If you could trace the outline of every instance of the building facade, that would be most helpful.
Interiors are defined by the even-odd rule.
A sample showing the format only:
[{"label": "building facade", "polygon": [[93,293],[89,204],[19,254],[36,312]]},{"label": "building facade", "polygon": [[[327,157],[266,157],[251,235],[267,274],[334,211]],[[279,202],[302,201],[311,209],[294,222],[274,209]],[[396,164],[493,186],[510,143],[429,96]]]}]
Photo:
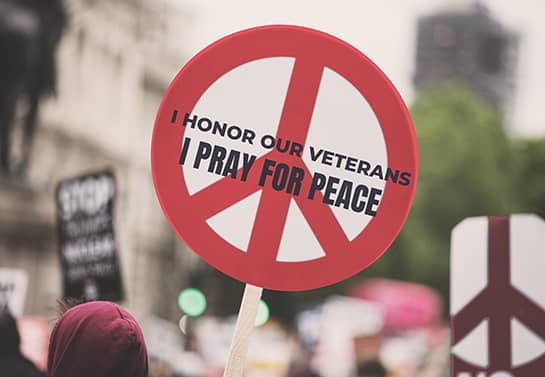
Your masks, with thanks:
[{"label": "building facade", "polygon": [[183,50],[191,25],[192,15],[169,0],[149,3],[126,0],[114,2],[75,0],[67,4],[70,16],[69,26],[63,38],[58,55],[58,94],[43,106],[28,173],[25,179],[4,179],[0,181],[0,266],[23,269],[29,274],[29,285],[25,308],[25,314],[54,315],[57,299],[62,297],[62,281],[56,233],[55,188],[61,180],[106,169],[113,171],[117,182],[117,201],[114,208],[116,239],[127,306],[139,317],[156,315],[172,319],[177,315],[176,298],[179,289],[187,279],[187,271],[199,261],[176,237],[164,218],[154,192],[149,159],[151,137],[156,110],[169,82],[187,58]]},{"label": "building facade", "polygon": [[420,18],[418,24],[416,60],[416,70],[413,81],[417,89],[440,83],[458,83],[466,86],[501,110],[507,113],[515,88],[515,73],[518,48],[518,36],[491,17],[486,8],[477,4],[472,4],[461,7],[454,7]]}]

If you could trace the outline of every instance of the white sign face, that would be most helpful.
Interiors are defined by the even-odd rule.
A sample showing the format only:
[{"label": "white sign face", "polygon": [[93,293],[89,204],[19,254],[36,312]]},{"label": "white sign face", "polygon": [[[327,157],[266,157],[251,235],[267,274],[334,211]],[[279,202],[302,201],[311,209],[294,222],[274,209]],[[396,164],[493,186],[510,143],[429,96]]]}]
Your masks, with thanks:
[{"label": "white sign face", "polygon": [[[197,103],[191,116],[187,118],[185,136],[192,140],[225,147],[258,158],[270,152],[272,140],[264,135],[276,135],[295,62],[294,58],[274,57],[256,60],[240,66],[224,75],[205,91]],[[373,176],[357,173],[357,162],[365,161],[361,168],[366,168],[369,161],[380,167],[388,167],[386,145],[380,124],[368,102],[344,77],[329,69],[323,70],[306,140],[307,148],[301,147],[301,157],[313,176],[318,173],[336,177],[343,181],[354,181],[383,191],[386,183],[384,176],[377,173]],[[242,251],[247,252],[262,192],[260,190],[207,220],[211,228],[225,240]],[[323,257],[327,255],[316,239],[299,208],[292,198],[276,260],[286,262],[302,262]],[[226,138],[217,133],[203,131],[197,127],[190,127],[204,118],[192,114],[201,114],[212,120],[228,120],[230,124],[251,126],[256,138],[252,144]],[[346,237],[351,241],[362,232],[373,217],[363,211],[359,212],[333,205],[331,209]],[[211,174],[208,169],[184,169],[183,173],[190,195],[194,194],[224,178],[220,175]],[[202,149],[188,148],[187,161],[203,160],[201,164],[209,163],[198,156]],[[288,140],[277,140],[277,147],[293,147]],[[236,96],[227,96],[226,93],[241,93]],[[242,158],[237,168],[243,168]],[[343,168],[350,161],[349,169]],[[366,126],[354,128],[354,124]],[[379,211],[379,203],[374,210]]]},{"label": "white sign face", "polygon": [[542,374],[545,368],[545,221],[534,215],[516,215],[508,217],[480,217],[466,219],[455,227],[452,233],[451,260],[451,320],[453,333],[452,368],[454,377],[488,377],[492,376],[519,377],[532,377]]},{"label": "white sign face", "polygon": [[28,275],[24,270],[7,268],[0,267],[0,307],[7,305],[12,314],[17,317],[23,314],[28,282]]}]

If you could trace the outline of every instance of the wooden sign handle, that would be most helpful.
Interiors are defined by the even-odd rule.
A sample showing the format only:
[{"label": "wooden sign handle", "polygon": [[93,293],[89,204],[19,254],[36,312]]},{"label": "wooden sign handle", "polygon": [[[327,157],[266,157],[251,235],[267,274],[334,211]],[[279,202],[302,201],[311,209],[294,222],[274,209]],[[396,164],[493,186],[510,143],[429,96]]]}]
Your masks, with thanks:
[{"label": "wooden sign handle", "polygon": [[263,288],[246,284],[239,312],[235,327],[233,338],[231,344],[228,358],[224,372],[223,377],[242,377],[244,371],[249,340],[251,334],[254,327],[259,303],[262,293]]}]

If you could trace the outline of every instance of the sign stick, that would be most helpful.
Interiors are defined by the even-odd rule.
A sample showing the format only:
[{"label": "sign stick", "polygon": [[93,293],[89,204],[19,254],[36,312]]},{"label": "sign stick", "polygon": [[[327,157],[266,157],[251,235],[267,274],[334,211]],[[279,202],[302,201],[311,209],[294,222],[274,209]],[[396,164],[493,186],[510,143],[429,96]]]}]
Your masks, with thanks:
[{"label": "sign stick", "polygon": [[226,366],[224,372],[223,377],[242,377],[244,370],[247,351],[250,336],[254,327],[256,317],[259,303],[262,293],[263,288],[248,284],[246,284],[238,316]]}]

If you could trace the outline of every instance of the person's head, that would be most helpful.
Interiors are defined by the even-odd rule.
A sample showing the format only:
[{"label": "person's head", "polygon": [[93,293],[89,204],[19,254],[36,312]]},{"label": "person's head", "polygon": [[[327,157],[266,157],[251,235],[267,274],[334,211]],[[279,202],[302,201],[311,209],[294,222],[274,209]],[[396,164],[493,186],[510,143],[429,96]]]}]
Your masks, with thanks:
[{"label": "person's head", "polygon": [[357,367],[357,377],[386,377],[387,373],[385,368],[379,360],[369,360],[360,363]]},{"label": "person's head", "polygon": [[7,308],[0,308],[0,356],[12,355],[16,355],[20,354],[20,337],[15,318],[11,314]]},{"label": "person's head", "polygon": [[141,329],[135,319],[124,309],[113,303],[96,301],[78,305],[66,311],[60,318],[52,332],[50,341],[48,359],[49,377],[89,377],[93,376],[110,377],[148,377],[148,363],[147,352]]}]

